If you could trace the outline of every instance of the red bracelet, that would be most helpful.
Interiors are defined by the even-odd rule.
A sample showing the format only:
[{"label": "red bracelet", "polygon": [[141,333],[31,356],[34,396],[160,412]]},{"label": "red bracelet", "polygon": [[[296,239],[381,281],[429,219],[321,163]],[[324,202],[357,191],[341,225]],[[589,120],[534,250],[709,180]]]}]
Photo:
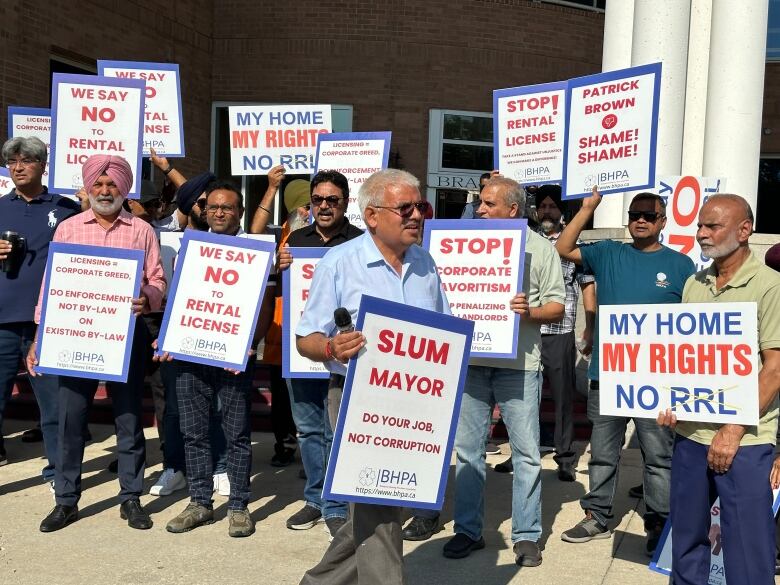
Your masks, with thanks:
[{"label": "red bracelet", "polygon": [[326,361],[334,360],[334,356],[332,352],[331,343],[332,339],[328,338],[325,349],[325,353]]}]

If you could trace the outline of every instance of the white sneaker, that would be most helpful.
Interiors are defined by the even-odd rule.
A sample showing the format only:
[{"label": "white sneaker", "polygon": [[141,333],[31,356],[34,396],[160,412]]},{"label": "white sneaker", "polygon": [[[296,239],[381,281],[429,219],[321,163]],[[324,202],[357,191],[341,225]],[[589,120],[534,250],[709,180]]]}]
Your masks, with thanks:
[{"label": "white sneaker", "polygon": [[187,487],[187,481],[184,475],[181,471],[176,471],[172,468],[166,468],[160,476],[157,481],[150,489],[150,495],[155,496],[164,496],[169,495],[176,491]]},{"label": "white sneaker", "polygon": [[213,491],[218,493],[221,496],[230,497],[230,484],[229,479],[227,473],[220,473],[213,476]]},{"label": "white sneaker", "polygon": [[50,480],[48,483],[49,485],[49,489],[50,493],[54,495],[55,493],[55,484],[54,480]]}]

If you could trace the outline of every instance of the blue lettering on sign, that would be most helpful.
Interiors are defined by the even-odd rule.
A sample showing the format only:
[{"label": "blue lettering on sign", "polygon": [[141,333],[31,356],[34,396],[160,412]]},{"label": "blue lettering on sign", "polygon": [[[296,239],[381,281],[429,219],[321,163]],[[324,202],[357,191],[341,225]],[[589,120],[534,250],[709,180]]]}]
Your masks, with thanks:
[{"label": "blue lettering on sign", "polygon": [[474,342],[492,342],[492,338],[489,332],[474,331]]},{"label": "blue lettering on sign", "polygon": [[203,339],[198,339],[196,343],[196,348],[209,351],[216,351],[225,352],[227,351],[226,344],[218,341],[211,341]]},{"label": "blue lettering on sign", "polygon": [[316,111],[294,112],[286,111],[284,112],[273,112],[269,113],[269,121],[271,125],[323,125],[322,111]]},{"label": "blue lettering on sign", "polygon": [[[628,334],[629,332],[628,314],[618,315],[611,314],[610,317],[610,334]],[[635,314],[631,314],[632,321],[636,329],[636,334],[641,334],[642,325],[647,315],[642,313],[640,317]]]},{"label": "blue lettering on sign", "polygon": [[691,335],[695,333],[710,335],[742,335],[741,316],[740,312],[710,313],[703,312],[695,314],[686,312],[675,315],[670,312],[665,315],[659,313],[656,317],[656,334],[681,335]]},{"label": "blue lettering on sign", "polygon": [[242,113],[238,112],[236,118],[236,122],[238,126],[245,126],[255,124],[260,124],[261,119],[263,115],[263,112],[248,112]]},{"label": "blue lettering on sign", "polygon": [[635,386],[632,384],[625,388],[621,384],[617,384],[617,407],[622,408],[625,402],[625,408],[635,408],[636,405],[645,410],[655,410],[659,403],[659,396],[657,390],[652,386],[648,385],[644,385],[635,390]]},{"label": "blue lettering on sign", "polygon": [[273,166],[273,159],[267,155],[255,156],[257,155],[243,155],[242,158],[243,169],[246,170],[258,170],[256,169],[267,170]]},{"label": "blue lettering on sign", "polygon": [[613,181],[617,180],[628,179],[630,174],[624,169],[619,170],[608,172],[602,172],[597,174],[599,184]]},{"label": "blue lettering on sign", "polygon": [[377,478],[377,486],[386,485],[417,486],[416,474],[405,471],[399,471],[387,469],[380,469]]},{"label": "blue lettering on sign", "polygon": [[[672,411],[682,410],[688,413],[700,413],[705,411],[711,414],[726,415],[737,415],[737,409],[728,408],[725,402],[725,393],[724,389],[713,390],[708,388],[696,387],[689,389],[685,387],[673,386],[671,389],[671,396],[670,407]],[[716,395],[717,397],[717,412],[715,408]]]}]

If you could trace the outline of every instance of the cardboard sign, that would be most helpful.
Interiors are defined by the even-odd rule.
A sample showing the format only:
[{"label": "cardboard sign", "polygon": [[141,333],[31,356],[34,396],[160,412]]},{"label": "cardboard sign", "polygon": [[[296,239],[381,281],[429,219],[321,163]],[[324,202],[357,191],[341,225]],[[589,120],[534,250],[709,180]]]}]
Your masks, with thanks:
[{"label": "cardboard sign", "polygon": [[331,132],[331,105],[279,105],[271,106],[249,105],[229,106],[229,120],[232,175],[266,175],[272,167],[281,164],[294,174],[313,174],[315,167],[315,158],[318,135]]},{"label": "cardboard sign", "polygon": [[364,295],[361,301],[356,326],[366,337],[367,345],[350,361],[323,492],[324,499],[397,506],[412,505],[416,508],[441,509],[467,368],[473,323],[450,316]]},{"label": "cardboard sign", "polygon": [[509,308],[510,299],[522,290],[525,255],[525,233],[528,222],[524,219],[500,220],[475,219],[471,220],[430,220],[425,222],[423,246],[433,257],[453,314],[458,317],[475,322],[471,350],[471,357],[515,358],[517,354],[517,340],[520,317]]},{"label": "cardboard sign", "polygon": [[286,378],[328,378],[329,374],[323,363],[311,361],[304,357],[297,351],[295,331],[305,307],[317,263],[328,252],[330,248],[300,248],[296,247],[289,249],[293,257],[293,262],[288,269],[282,272],[283,286],[282,354],[282,375]]},{"label": "cardboard sign", "polygon": [[655,168],[661,64],[657,63],[578,78],[569,81],[566,106],[567,126],[564,154],[563,199],[581,198],[590,195],[593,186],[598,185],[600,192],[606,194],[646,188],[655,185]]},{"label": "cardboard sign", "polygon": [[123,157],[129,163],[133,173],[134,182],[128,197],[137,199],[140,195],[141,159],[145,84],[142,80],[110,78],[97,76],[62,74],[54,73],[52,83],[52,129],[50,167],[50,189],[57,193],[76,193],[82,186],[82,165],[91,155],[104,154]]},{"label": "cardboard sign", "polygon": [[248,360],[247,353],[251,346],[275,249],[272,243],[245,238],[188,230],[184,232],[181,248],[160,331],[158,343],[161,351],[185,361],[244,371]]},{"label": "cardboard sign", "polygon": [[[48,154],[50,146],[51,122],[51,110],[47,108],[34,108],[10,106],[8,109],[8,135],[9,139],[19,137],[34,137],[38,138],[46,145]],[[44,186],[49,186],[49,167],[47,164],[42,180]]]},{"label": "cardboard sign", "polygon": [[560,183],[563,173],[563,152],[565,136],[565,108],[566,82],[493,90],[494,166],[504,176],[515,180],[522,185]]},{"label": "cardboard sign", "polygon": [[15,185],[11,179],[9,170],[5,167],[0,167],[0,196],[3,196],[7,194],[12,190],[15,189]]},{"label": "cardboard sign", "polygon": [[150,148],[154,148],[158,155],[169,157],[185,157],[185,150],[179,68],[179,64],[123,61],[98,60],[98,74],[102,76],[120,78],[144,80],[145,85],[145,108],[143,122],[143,156],[150,156]]},{"label": "cardboard sign", "polygon": [[132,312],[131,300],[139,296],[144,256],[144,251],[52,242],[49,247],[38,342],[38,372],[111,381],[126,382],[134,334],[135,318]]},{"label": "cardboard sign", "polygon": [[349,201],[346,216],[350,223],[364,230],[365,226],[357,201],[358,189],[372,173],[387,168],[390,150],[391,132],[356,132],[354,133],[343,133],[321,134],[318,139],[315,163],[315,172],[322,170],[332,170],[340,172],[347,178],[349,186]]},{"label": "cardboard sign", "polygon": [[[756,303],[710,303],[622,305],[599,305],[599,331],[600,345],[599,384],[600,414],[629,417],[656,418],[658,412],[671,407],[679,420],[750,425],[757,425],[759,420],[758,395],[758,351]],[[658,273],[659,282],[665,280],[665,274]]]}]

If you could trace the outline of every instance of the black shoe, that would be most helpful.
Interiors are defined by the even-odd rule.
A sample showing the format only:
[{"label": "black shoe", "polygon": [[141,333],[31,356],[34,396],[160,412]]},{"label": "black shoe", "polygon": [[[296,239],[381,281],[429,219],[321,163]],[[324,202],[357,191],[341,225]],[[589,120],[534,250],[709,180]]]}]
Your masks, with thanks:
[{"label": "black shoe", "polygon": [[336,534],[346,522],[346,518],[340,517],[333,517],[325,519],[325,523],[330,536],[330,541],[334,538]]},{"label": "black shoe", "polygon": [[414,516],[403,530],[402,535],[403,539],[409,541],[420,541],[427,540],[436,533],[443,530],[439,523],[439,515],[434,518],[427,518],[418,516]]},{"label": "black shoe", "polygon": [[511,457],[503,462],[497,464],[494,468],[495,471],[501,473],[513,473],[513,465]]},{"label": "black shoe", "polygon": [[443,551],[443,555],[448,558],[457,559],[467,557],[474,550],[484,549],[485,545],[484,539],[481,536],[478,540],[474,540],[462,533],[456,533],[444,546]]},{"label": "black shoe", "polygon": [[643,486],[644,485],[640,484],[629,489],[628,494],[631,497],[635,498],[642,499],[644,494],[643,491]]},{"label": "black shoe", "polygon": [[149,515],[143,509],[138,499],[128,499],[120,505],[120,516],[123,520],[127,520],[128,526],[135,529],[145,530],[151,528],[153,523]]},{"label": "black shoe", "polygon": [[515,556],[515,561],[517,565],[527,567],[534,567],[539,566],[542,562],[542,557],[540,549],[537,542],[522,540],[514,543],[513,549]]},{"label": "black shoe", "polygon": [[566,482],[574,482],[576,479],[576,469],[573,463],[563,463],[558,466],[558,480]]},{"label": "black shoe", "polygon": [[6,452],[4,450],[0,450],[0,467],[6,465],[7,465],[8,461]]},{"label": "black shoe", "polygon": [[42,431],[40,427],[34,427],[36,428],[29,429],[23,432],[21,438],[22,442],[26,443],[30,443],[41,442],[43,439]]},{"label": "black shoe", "polygon": [[78,519],[78,510],[77,506],[70,506],[57,504],[44,520],[40,523],[40,531],[45,533],[52,532],[59,530],[74,522]]},{"label": "black shoe", "polygon": [[277,445],[275,447],[275,454],[271,460],[271,465],[275,467],[287,467],[295,461],[294,454],[296,449]]},{"label": "black shoe", "polygon": [[117,473],[118,471],[118,460],[116,459],[109,463],[109,464],[107,468],[109,472],[113,473]]}]

